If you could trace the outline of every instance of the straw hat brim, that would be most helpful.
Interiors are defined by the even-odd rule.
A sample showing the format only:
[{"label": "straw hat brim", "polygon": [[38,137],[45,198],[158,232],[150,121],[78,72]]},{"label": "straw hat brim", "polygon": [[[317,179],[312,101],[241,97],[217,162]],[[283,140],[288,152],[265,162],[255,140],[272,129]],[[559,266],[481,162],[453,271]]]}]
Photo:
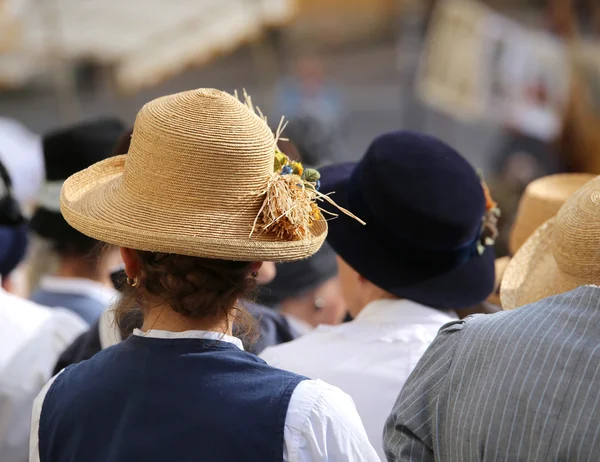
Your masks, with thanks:
[{"label": "straw hat brim", "polygon": [[507,267],[511,259],[507,256],[506,256],[495,259],[495,285],[494,292],[487,298],[487,302],[491,303],[497,306],[501,306],[500,293],[500,289],[503,277]]},{"label": "straw hat brim", "polygon": [[506,269],[501,285],[501,300],[503,309],[510,310],[532,303],[551,296],[571,291],[578,287],[579,283],[560,271],[552,252],[552,237],[555,225],[555,218],[551,218],[534,232],[511,260]]},{"label": "straw hat brim", "polygon": [[[143,251],[161,252],[217,259],[241,261],[295,261],[309,257],[321,247],[327,234],[327,223],[321,220],[313,225],[311,236],[304,240],[284,241],[272,235],[264,234],[250,236],[251,222],[248,227],[248,233],[234,239],[184,233],[183,228],[189,229],[199,217],[191,210],[188,216],[178,216],[165,221],[165,210],[144,207],[143,211],[123,190],[122,183],[126,155],[113,157],[98,163],[70,177],[64,184],[61,194],[61,210],[66,221],[77,230],[102,242]],[[218,216],[203,216],[202,220],[219,220]],[[151,230],[147,223],[160,224],[160,231],[154,225]]]}]

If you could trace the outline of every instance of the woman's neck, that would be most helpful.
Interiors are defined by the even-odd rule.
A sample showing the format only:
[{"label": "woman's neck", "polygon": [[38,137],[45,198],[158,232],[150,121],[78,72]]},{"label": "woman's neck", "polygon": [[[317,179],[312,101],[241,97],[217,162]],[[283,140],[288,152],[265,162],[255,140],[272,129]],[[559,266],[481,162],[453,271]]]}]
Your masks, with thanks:
[{"label": "woman's neck", "polygon": [[232,323],[223,318],[200,318],[196,319],[185,316],[176,312],[166,305],[162,306],[144,309],[144,320],[141,329],[146,332],[150,330],[161,330],[173,332],[180,332],[192,330],[199,330],[210,331],[232,335]]}]

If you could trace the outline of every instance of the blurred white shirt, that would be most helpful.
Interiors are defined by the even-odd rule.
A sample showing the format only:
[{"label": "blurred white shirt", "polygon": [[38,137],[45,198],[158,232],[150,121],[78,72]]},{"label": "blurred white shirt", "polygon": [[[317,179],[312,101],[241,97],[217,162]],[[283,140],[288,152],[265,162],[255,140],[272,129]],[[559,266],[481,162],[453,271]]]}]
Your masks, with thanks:
[{"label": "blurred white shirt", "polygon": [[69,346],[72,341],[87,328],[86,323],[77,316],[63,309],[49,309],[8,293],[0,288],[0,461],[5,462],[23,462],[27,460],[28,454],[30,423],[33,400],[50,376],[60,353]]},{"label": "blurred white shirt", "polygon": [[437,333],[441,326],[457,318],[455,312],[444,312],[404,300],[378,300],[366,306],[359,314],[354,321],[336,326],[320,326],[314,331],[294,341],[268,348],[260,356],[271,365],[301,374],[313,379],[321,379],[349,394],[354,401],[369,438],[382,460],[385,460],[382,442],[384,424],[400,391],[409,375]]}]

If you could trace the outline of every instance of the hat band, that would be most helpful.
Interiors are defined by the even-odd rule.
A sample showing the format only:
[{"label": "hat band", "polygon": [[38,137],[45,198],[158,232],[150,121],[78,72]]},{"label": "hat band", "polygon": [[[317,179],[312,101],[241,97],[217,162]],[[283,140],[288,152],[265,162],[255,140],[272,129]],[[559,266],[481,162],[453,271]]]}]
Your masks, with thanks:
[{"label": "hat band", "polygon": [[365,231],[372,237],[373,241],[377,242],[399,258],[414,264],[416,268],[422,268],[425,272],[440,273],[449,271],[464,264],[474,256],[478,255],[477,248],[480,238],[479,233],[468,243],[458,248],[447,250],[442,250],[425,248],[391,233],[388,229],[372,211],[358,186],[355,169],[348,182],[348,201],[349,209],[359,216],[366,222]]}]

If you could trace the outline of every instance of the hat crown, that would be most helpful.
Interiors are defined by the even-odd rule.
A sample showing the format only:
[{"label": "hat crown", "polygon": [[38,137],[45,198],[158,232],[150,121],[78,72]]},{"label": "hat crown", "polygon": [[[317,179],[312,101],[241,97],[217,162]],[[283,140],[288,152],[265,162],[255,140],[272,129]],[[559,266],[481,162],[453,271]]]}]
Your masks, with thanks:
[{"label": "hat crown", "polygon": [[132,197],[149,199],[158,204],[169,202],[173,205],[170,209],[173,214],[184,203],[187,210],[193,209],[198,213],[236,203],[239,210],[256,214],[260,204],[259,195],[273,170],[275,147],[274,136],[265,122],[236,98],[226,93],[212,89],[199,89],[162,97],[148,103],[140,110],[136,119],[123,177],[123,186]]},{"label": "hat crown", "polygon": [[[374,140],[363,159],[356,168],[358,186],[370,210],[376,217],[378,222],[386,227],[391,234],[407,242],[432,250],[454,250],[473,244],[480,234],[485,208],[485,198],[481,180],[471,165],[451,147],[436,139],[419,133],[400,131],[385,134]],[[361,210],[354,210],[359,216]]]},{"label": "hat crown", "polygon": [[596,284],[600,283],[600,266],[598,262],[600,258],[600,177],[596,177],[578,190],[570,197],[558,213],[552,239],[552,251],[556,262],[560,270],[567,275],[583,283],[591,283]]},{"label": "hat crown", "polygon": [[595,176],[591,174],[581,173],[571,173],[567,174],[559,174],[546,176],[538,179],[529,184],[525,190],[519,204],[517,213],[510,237],[510,250],[513,256],[539,226],[557,214],[561,207],[571,195]]},{"label": "hat crown", "polygon": [[46,176],[47,181],[60,181],[64,180],[73,174],[113,155],[113,150],[117,141],[126,129],[125,125],[118,119],[108,117],[81,123],[77,125],[52,132],[43,137],[43,148]]}]

